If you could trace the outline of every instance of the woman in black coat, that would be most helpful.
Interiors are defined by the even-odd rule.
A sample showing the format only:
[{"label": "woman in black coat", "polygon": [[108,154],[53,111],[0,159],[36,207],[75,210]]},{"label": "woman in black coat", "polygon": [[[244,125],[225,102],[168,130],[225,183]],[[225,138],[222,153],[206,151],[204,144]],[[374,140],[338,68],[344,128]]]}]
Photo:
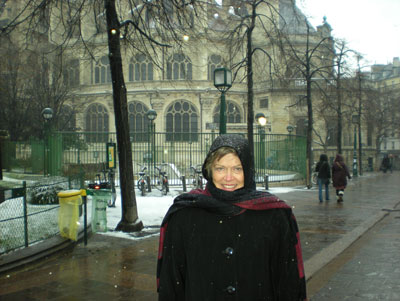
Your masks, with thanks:
[{"label": "woman in black coat", "polygon": [[195,190],[177,197],[164,218],[161,228],[157,277],[159,300],[177,301],[182,300],[198,301],[215,300],[306,300],[305,278],[298,229],[296,221],[290,207],[283,201],[267,192],[261,192],[256,190],[248,142],[239,135],[223,135],[216,138],[203,165],[202,171],[204,176],[208,181],[205,190]]},{"label": "woman in black coat", "polygon": [[344,159],[342,155],[338,154],[337,154],[332,166],[332,174],[333,186],[334,186],[336,190],[337,199],[338,203],[343,202],[344,191],[347,185],[347,178],[351,179],[351,177],[348,168],[344,162]]}]

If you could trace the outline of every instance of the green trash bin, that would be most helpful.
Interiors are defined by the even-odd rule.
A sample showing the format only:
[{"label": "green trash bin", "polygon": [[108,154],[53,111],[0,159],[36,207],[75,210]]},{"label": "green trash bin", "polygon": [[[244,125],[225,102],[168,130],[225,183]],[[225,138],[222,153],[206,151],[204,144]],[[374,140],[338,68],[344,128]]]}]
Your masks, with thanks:
[{"label": "green trash bin", "polygon": [[108,201],[111,197],[111,189],[90,189],[88,194],[92,195],[92,215],[91,222],[92,232],[107,232],[107,211],[106,213]]}]

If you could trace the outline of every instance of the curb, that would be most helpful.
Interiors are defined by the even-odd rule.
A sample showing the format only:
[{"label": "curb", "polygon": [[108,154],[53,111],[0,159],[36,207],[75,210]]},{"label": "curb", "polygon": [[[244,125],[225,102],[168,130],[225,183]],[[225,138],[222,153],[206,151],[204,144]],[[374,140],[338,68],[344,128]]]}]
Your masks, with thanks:
[{"label": "curb", "polygon": [[[14,251],[4,255],[0,256],[0,274],[1,274],[14,269],[33,262],[58,252],[74,246],[83,240],[84,235],[84,231],[80,230],[78,233],[77,241],[73,241],[62,237],[58,235],[50,238],[38,243],[22,249]],[[91,227],[88,227],[88,235],[91,234]]]},{"label": "curb", "polygon": [[340,254],[365,233],[377,223],[390,213],[386,211],[381,211],[363,223],[341,238],[330,245],[323,249],[318,253],[309,259],[304,263],[305,273],[308,282],[316,273]]}]

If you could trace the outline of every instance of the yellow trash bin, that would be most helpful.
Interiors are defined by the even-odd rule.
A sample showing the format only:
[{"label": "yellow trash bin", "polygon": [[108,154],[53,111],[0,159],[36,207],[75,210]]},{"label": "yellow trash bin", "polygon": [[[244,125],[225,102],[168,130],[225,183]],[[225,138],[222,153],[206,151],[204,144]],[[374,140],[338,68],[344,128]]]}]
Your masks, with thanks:
[{"label": "yellow trash bin", "polygon": [[82,203],[81,190],[69,190],[65,191],[62,191],[58,193],[59,202],[60,206],[58,218],[59,228],[61,236],[76,241],[78,232],[79,224],[79,207]]}]

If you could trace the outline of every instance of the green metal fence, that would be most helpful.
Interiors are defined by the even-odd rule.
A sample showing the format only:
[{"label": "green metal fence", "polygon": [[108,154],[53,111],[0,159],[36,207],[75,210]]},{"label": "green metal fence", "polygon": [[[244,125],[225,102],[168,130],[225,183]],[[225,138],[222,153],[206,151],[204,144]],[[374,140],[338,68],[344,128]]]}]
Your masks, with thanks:
[{"label": "green metal fence", "polygon": [[[58,175],[69,176],[84,172],[86,180],[94,180],[96,176],[103,168],[103,164],[106,160],[106,142],[116,142],[116,133],[84,132],[60,132],[51,134],[47,142],[33,141],[26,143],[4,142],[3,160],[14,163],[7,164],[7,169],[22,169],[19,162],[24,161],[24,171],[45,175],[49,174],[53,176]],[[144,132],[131,134],[131,141],[133,166],[135,177],[143,165],[147,166],[150,173],[154,170],[153,166],[163,164],[170,167],[167,171],[171,184],[178,184],[182,175],[188,176],[190,172],[190,166],[201,165],[212,142],[216,138],[216,133],[163,133],[159,132],[153,133]],[[262,182],[267,173],[270,181],[280,181],[300,179],[305,177],[306,163],[306,141],[304,136],[257,133],[254,136],[254,151],[257,182]],[[116,172],[116,179],[119,179],[117,167]]]}]

